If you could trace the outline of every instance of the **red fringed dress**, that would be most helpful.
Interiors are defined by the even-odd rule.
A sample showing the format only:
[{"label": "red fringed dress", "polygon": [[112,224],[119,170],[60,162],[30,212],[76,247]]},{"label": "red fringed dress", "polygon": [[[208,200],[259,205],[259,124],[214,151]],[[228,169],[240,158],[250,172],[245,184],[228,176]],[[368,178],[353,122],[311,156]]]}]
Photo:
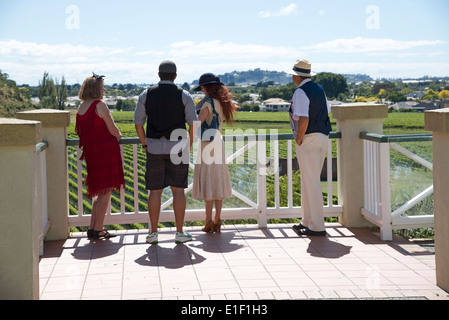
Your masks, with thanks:
[{"label": "red fringed dress", "polygon": [[104,121],[96,112],[96,107],[100,100],[96,100],[91,105],[85,114],[81,115],[77,112],[76,117],[76,132],[80,139],[79,145],[83,152],[80,160],[85,159],[87,168],[87,176],[84,182],[88,186],[87,197],[91,198],[112,191],[120,190],[124,185],[124,173],[120,147],[117,138],[110,134]]}]

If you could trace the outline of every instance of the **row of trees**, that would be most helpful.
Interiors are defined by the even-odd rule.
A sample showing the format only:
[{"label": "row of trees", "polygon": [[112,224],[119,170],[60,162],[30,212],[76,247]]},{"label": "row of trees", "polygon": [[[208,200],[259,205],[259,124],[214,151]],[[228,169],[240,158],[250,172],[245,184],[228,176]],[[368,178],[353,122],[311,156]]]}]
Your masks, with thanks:
[{"label": "row of trees", "polygon": [[[312,80],[322,85],[327,95],[330,100],[335,99],[345,102],[351,102],[388,101],[395,103],[402,101],[406,101],[409,94],[420,92],[419,99],[424,100],[449,99],[449,87],[448,83],[440,80],[416,82],[409,82],[385,80],[385,79],[374,82],[368,80],[356,83],[348,83],[347,78],[343,75],[325,72],[317,74]],[[276,87],[272,86],[230,87],[230,89],[236,96],[236,100],[240,102],[249,100],[249,93],[259,93],[261,102],[270,98],[280,98],[287,101],[291,100],[292,95],[296,88],[293,83]]]},{"label": "row of trees", "polygon": [[[384,79],[375,82],[367,80],[355,83],[348,83],[347,76],[326,72],[322,72],[313,77],[314,81],[322,85],[329,99],[336,99],[344,102],[389,101],[393,103],[407,100],[408,94],[416,92],[425,92],[421,99],[422,100],[449,99],[449,85],[438,80],[409,83],[398,81],[392,81]],[[39,97],[42,108],[51,108],[63,110],[68,96],[77,96],[80,88],[80,84],[67,85],[64,78],[59,82],[45,72],[38,87],[26,87],[30,95]],[[260,102],[272,98],[279,98],[289,101],[297,87],[292,83],[276,86],[273,80],[268,81],[259,81],[256,85],[248,86],[234,86],[232,82],[226,84],[234,95],[234,99],[243,107],[244,102],[252,101],[250,94],[258,94]],[[138,95],[145,89],[137,84],[115,84],[111,86],[105,86],[107,96],[125,97]],[[118,110],[131,110],[133,105],[124,99],[116,105]],[[193,90],[188,83],[183,83],[182,88],[189,91]],[[247,107],[255,112],[253,105]]]},{"label": "row of trees", "polygon": [[49,75],[48,72],[44,72],[43,79],[39,81],[39,85],[37,90],[41,108],[50,109],[54,109],[65,110],[65,103],[68,97],[68,92],[66,82],[64,77],[62,77],[60,84],[57,79],[53,80]]},{"label": "row of trees", "polygon": [[449,87],[447,83],[436,80],[432,81],[412,82],[394,81],[384,80],[382,81],[377,81],[373,83],[366,81],[356,84],[350,84],[349,87],[354,102],[377,101],[387,100],[393,103],[407,100],[408,95],[415,93],[422,92],[423,96],[416,96],[421,100],[425,100],[448,99]]},{"label": "row of trees", "polygon": [[136,107],[136,103],[134,100],[128,99],[117,99],[116,106],[115,104],[115,109],[118,111],[134,111]]},{"label": "row of trees", "polygon": [[[311,79],[320,84],[324,89],[329,99],[334,99],[343,98],[349,94],[349,89],[348,84],[346,79],[343,75],[325,72],[318,74]],[[280,98],[289,101],[297,87],[292,83],[286,85],[282,85],[278,87],[262,87],[260,90],[260,100],[266,100],[270,98]]]}]

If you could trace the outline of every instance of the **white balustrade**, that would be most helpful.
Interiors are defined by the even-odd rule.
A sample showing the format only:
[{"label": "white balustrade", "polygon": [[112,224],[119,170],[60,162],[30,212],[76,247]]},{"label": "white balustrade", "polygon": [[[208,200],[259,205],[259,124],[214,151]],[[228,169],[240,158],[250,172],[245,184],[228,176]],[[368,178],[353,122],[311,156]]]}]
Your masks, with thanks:
[{"label": "white balustrade", "polygon": [[426,227],[433,227],[433,214],[421,215],[406,215],[405,212],[422,201],[433,193],[433,185],[427,188],[398,208],[392,213],[391,206],[390,177],[390,148],[402,154],[420,164],[429,170],[433,170],[433,164],[394,142],[408,141],[427,141],[431,140],[431,135],[418,135],[386,136],[364,132],[359,135],[363,139],[364,151],[364,206],[361,210],[362,215],[370,222],[380,227],[380,236],[382,240],[392,241],[392,231],[395,229],[402,229]]},{"label": "white balustrade", "polygon": [[[268,219],[281,218],[301,218],[301,206],[293,206],[293,168],[292,164],[293,154],[292,148],[293,138],[292,134],[270,135],[258,135],[223,136],[225,143],[232,147],[226,146],[228,164],[239,163],[239,157],[246,157],[244,161],[254,165],[254,169],[257,173],[253,183],[257,191],[257,196],[251,197],[234,187],[232,191],[233,196],[241,200],[245,207],[235,208],[223,208],[222,219],[258,219],[260,227],[266,227]],[[105,220],[106,225],[116,224],[149,223],[148,212],[139,210],[139,176],[144,177],[143,168],[145,164],[141,156],[139,164],[139,154],[138,150],[139,140],[135,138],[121,139],[122,158],[124,145],[132,145],[132,169],[133,179],[132,194],[134,210],[131,212],[125,208],[125,190],[120,191],[120,213],[107,213]],[[90,221],[90,214],[84,214],[82,174],[83,170],[83,162],[78,160],[76,165],[78,196],[78,214],[69,216],[69,227],[88,226]],[[332,204],[332,194],[337,192],[333,189],[332,178],[332,140],[330,138],[328,148],[327,175],[327,185],[325,189],[328,194],[328,201],[324,208],[324,217],[339,217],[342,213],[342,206]],[[279,156],[279,141],[285,141],[287,150],[287,170],[288,190],[286,195],[280,192]],[[175,222],[173,210],[168,208],[172,205],[173,197],[162,203],[161,208],[160,222]],[[204,208],[194,209],[187,208],[186,212],[185,221],[199,221],[204,220]],[[274,207],[267,207],[267,175],[274,175]],[[76,157],[79,159],[81,152],[77,146],[79,140],[68,140],[68,145],[77,147]],[[281,207],[281,197],[287,199],[287,207]],[[192,182],[185,191],[186,195],[192,191]],[[267,158],[267,147],[269,147],[271,157]],[[331,137],[336,138],[339,134],[331,133]],[[194,164],[190,162],[190,168],[194,169]],[[144,203],[148,199],[141,199]]]}]

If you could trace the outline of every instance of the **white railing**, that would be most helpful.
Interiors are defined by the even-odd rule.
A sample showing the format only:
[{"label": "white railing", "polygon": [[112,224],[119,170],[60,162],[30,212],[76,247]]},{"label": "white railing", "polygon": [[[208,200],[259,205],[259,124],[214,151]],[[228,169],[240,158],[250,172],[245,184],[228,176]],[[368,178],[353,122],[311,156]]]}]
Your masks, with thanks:
[{"label": "white railing", "polygon": [[44,244],[44,238],[47,233],[50,226],[50,222],[48,218],[47,193],[47,178],[46,180],[47,173],[46,156],[46,152],[48,145],[45,141],[36,145],[36,182],[37,184],[36,189],[37,195],[37,199],[39,199],[39,203],[37,207],[39,218],[39,254],[43,256]]},{"label": "white railing", "polygon": [[433,227],[433,214],[415,215],[405,215],[407,211],[428,197],[433,194],[433,185],[430,186],[392,212],[391,203],[390,178],[390,148],[417,162],[429,170],[433,170],[432,164],[428,161],[397,144],[397,142],[426,141],[432,141],[432,134],[415,135],[387,136],[363,132],[360,136],[364,144],[364,208],[361,209],[361,213],[367,220],[380,227],[380,235],[382,240],[392,240],[392,231],[395,229],[404,229],[428,227]]},{"label": "white railing", "polygon": [[[293,205],[293,174],[292,161],[287,161],[287,173],[288,189],[287,194],[282,193],[280,189],[279,158],[280,142],[286,144],[286,159],[293,159],[293,134],[260,134],[256,135],[223,135],[228,165],[239,165],[246,166],[247,170],[253,172],[254,179],[253,183],[257,191],[250,195],[245,193],[233,186],[232,195],[243,203],[245,207],[234,208],[223,206],[222,219],[257,219],[260,227],[266,227],[268,219],[281,218],[301,218],[301,207]],[[148,223],[148,212],[139,210],[139,190],[138,186],[140,178],[144,177],[144,168],[145,164],[143,151],[139,151],[140,141],[136,138],[125,138],[120,141],[123,158],[124,154],[124,146],[132,145],[132,152],[127,151],[127,158],[132,157],[132,169],[129,164],[128,169],[132,171],[132,179],[128,179],[127,190],[122,190],[116,200],[120,202],[120,212],[112,213],[110,208],[105,219],[105,225],[139,223]],[[83,162],[78,160],[76,166],[78,206],[76,214],[69,215],[69,227],[89,226],[90,221],[90,215],[84,213],[84,206],[87,202],[84,195],[82,182]],[[342,215],[342,206],[332,204],[332,195],[337,192],[333,189],[332,176],[332,139],[340,138],[338,133],[331,133],[328,148],[327,175],[327,186],[328,200],[324,208],[324,217],[338,217]],[[174,198],[170,197],[162,203],[161,209],[160,222],[174,222],[174,211],[169,209]],[[204,205],[197,209],[187,207],[185,221],[199,221],[204,220]],[[267,207],[267,178],[270,174],[274,179],[274,206]],[[76,147],[76,159],[79,159],[81,153],[78,147],[79,140],[68,140],[67,145],[71,148]],[[125,202],[134,202],[134,210],[127,210]],[[281,206],[281,197],[287,197],[287,206]],[[192,190],[193,184],[191,182],[185,191],[186,195]],[[192,151],[191,159],[196,157],[196,142]],[[69,155],[69,162],[74,159],[75,154]],[[190,162],[190,168],[194,169],[194,164]],[[232,169],[230,170],[231,180],[233,179]],[[269,147],[269,157],[267,157],[267,147]],[[146,202],[145,198],[140,200]],[[250,181],[241,181],[247,183]]]}]

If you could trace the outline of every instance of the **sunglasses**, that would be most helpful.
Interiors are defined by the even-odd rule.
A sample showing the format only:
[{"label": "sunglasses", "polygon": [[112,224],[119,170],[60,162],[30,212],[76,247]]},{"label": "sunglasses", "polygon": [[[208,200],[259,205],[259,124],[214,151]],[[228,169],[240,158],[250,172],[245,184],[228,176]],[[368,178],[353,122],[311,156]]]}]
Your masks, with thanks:
[{"label": "sunglasses", "polygon": [[95,78],[97,80],[104,80],[102,79],[106,76],[102,75],[101,76],[96,74],[93,72],[92,72],[93,74],[92,78]]}]

